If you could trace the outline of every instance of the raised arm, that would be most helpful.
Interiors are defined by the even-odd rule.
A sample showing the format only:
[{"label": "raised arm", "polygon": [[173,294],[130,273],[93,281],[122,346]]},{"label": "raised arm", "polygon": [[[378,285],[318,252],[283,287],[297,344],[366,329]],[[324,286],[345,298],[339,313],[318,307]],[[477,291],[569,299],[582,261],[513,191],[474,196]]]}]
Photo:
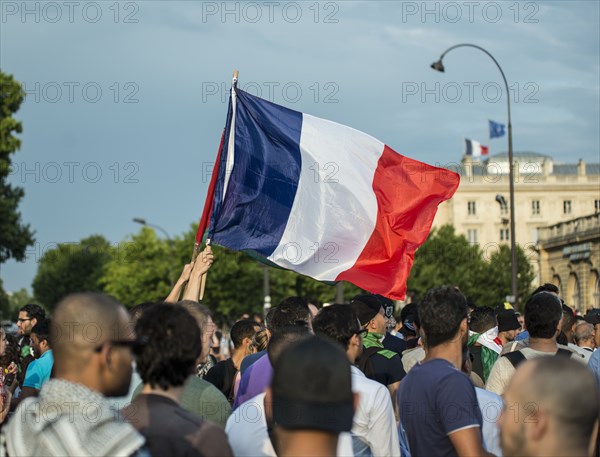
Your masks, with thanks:
[{"label": "raised arm", "polygon": [[208,271],[212,264],[214,257],[210,246],[207,246],[197,257],[192,270],[183,298],[185,300],[198,301],[199,292],[203,275]]},{"label": "raised arm", "polygon": [[194,265],[193,263],[185,264],[181,274],[179,278],[171,291],[168,296],[164,301],[167,303],[175,303],[178,301],[181,294],[181,291],[189,279]]}]

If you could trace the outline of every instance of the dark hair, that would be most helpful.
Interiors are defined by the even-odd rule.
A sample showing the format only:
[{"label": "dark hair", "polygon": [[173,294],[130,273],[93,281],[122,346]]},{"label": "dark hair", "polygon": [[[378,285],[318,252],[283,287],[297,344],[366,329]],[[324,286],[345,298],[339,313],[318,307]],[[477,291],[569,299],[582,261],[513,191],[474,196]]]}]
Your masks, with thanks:
[{"label": "dark hair", "polygon": [[134,306],[134,307],[129,310],[129,314],[131,325],[134,326],[142,315],[149,307],[153,306],[157,302],[144,302]]},{"label": "dark hair", "polygon": [[555,285],[551,283],[545,283],[537,288],[533,293],[532,295],[534,295],[541,292],[551,292],[557,294],[559,294],[559,288]]},{"label": "dark hair", "polygon": [[136,324],[135,329],[138,340],[142,343],[136,351],[136,357],[137,369],[144,383],[149,384],[154,388],[158,385],[161,389],[166,390],[170,387],[175,387],[183,385],[188,376],[194,372],[197,358],[201,355],[202,346],[200,330],[196,321],[184,307],[160,303],[152,306],[146,310]]},{"label": "dark hair", "polygon": [[361,330],[356,313],[351,306],[339,304],[335,304],[321,309],[313,320],[312,326],[316,335],[321,335],[333,340],[341,345],[346,352],[350,340],[354,334]]},{"label": "dark hair", "polygon": [[550,339],[556,335],[558,324],[563,314],[561,302],[557,296],[550,292],[543,291],[532,295],[526,303],[524,309],[525,326],[529,333],[530,337]]},{"label": "dark hair", "polygon": [[294,342],[309,334],[309,330],[308,327],[300,326],[288,326],[276,329],[268,343],[267,353],[272,366],[274,366],[284,349]]},{"label": "dark hair", "polygon": [[472,312],[470,316],[469,328],[474,332],[482,334],[488,330],[494,328],[497,324],[497,320],[495,312],[491,307],[483,306],[481,307],[476,307]]},{"label": "dark hair", "polygon": [[46,314],[43,308],[36,304],[27,304],[18,311],[22,312],[26,312],[30,319],[35,319],[39,321],[45,318]]},{"label": "dark hair", "polygon": [[300,297],[289,297],[285,299],[277,306],[273,312],[272,317],[267,323],[268,327],[271,332],[275,332],[279,328],[288,326],[301,325],[308,326],[308,322],[310,314],[307,301]]},{"label": "dark hair", "polygon": [[51,323],[51,319],[40,319],[36,324],[31,330],[31,334],[36,334],[40,342],[46,340],[49,346],[51,346],[50,335]]},{"label": "dark hair", "polygon": [[462,293],[455,288],[450,286],[439,286],[428,291],[418,305],[421,327],[425,335],[425,342],[428,348],[437,346],[451,340],[458,332],[462,321],[468,317],[466,300]]},{"label": "dark hair", "polygon": [[562,332],[566,334],[568,332],[572,330],[572,328],[576,321],[576,317],[571,307],[563,303],[562,302],[563,320],[561,326]]},{"label": "dark hair", "polygon": [[243,319],[236,322],[231,328],[230,333],[231,341],[233,342],[234,348],[239,348],[242,344],[244,339],[247,338],[251,339],[256,332],[255,330],[258,324],[252,320],[247,319]]},{"label": "dark hair", "polygon": [[20,350],[19,349],[18,341],[15,335],[9,334],[3,330],[5,334],[6,341],[4,354],[0,354],[0,367],[7,368],[12,362],[19,363]]}]

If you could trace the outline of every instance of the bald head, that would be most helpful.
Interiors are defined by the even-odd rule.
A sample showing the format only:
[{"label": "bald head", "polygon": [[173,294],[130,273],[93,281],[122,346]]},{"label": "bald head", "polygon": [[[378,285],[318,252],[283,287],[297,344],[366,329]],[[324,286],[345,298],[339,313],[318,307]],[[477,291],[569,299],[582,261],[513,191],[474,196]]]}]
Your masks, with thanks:
[{"label": "bald head", "polygon": [[594,325],[584,321],[580,321],[575,328],[573,335],[573,339],[576,345],[581,346],[594,347],[595,337],[594,329]]},{"label": "bald head", "polygon": [[132,334],[128,320],[128,316],[123,306],[110,296],[96,293],[70,294],[60,302],[55,310],[53,323],[51,331],[51,340],[54,353],[55,367],[59,370],[79,369],[89,358],[89,352],[101,347],[106,341],[118,341],[132,338]]},{"label": "bald head", "polygon": [[[550,356],[533,359],[519,366],[509,385],[506,395],[506,404],[518,404],[523,411],[519,426],[525,431],[523,446],[531,445],[542,451],[550,442],[558,454],[557,446],[573,451],[587,451],[598,415],[598,406],[600,402],[600,396],[596,382],[592,374],[584,364],[562,356]],[[534,430],[539,424],[548,423],[547,429],[542,430]],[[532,455],[525,449],[520,449],[518,455]],[[503,422],[501,429],[503,434],[510,425]],[[503,447],[506,442],[503,435]],[[532,437],[537,441],[532,443]],[[511,455],[511,451],[504,454]],[[509,441],[515,442],[514,438]]]}]

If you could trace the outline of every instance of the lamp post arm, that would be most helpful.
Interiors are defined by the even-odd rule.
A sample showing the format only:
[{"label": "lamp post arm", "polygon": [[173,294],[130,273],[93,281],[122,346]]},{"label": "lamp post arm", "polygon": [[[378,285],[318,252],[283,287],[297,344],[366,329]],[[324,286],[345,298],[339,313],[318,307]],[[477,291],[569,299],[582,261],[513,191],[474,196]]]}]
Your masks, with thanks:
[{"label": "lamp post arm", "polygon": [[466,43],[463,43],[452,46],[442,53],[439,62],[441,62],[446,54],[455,49],[461,47],[469,47],[477,49],[485,53],[494,62],[501,74],[505,85],[507,101],[508,123],[508,150],[509,172],[510,211],[510,233],[511,255],[511,290],[515,306],[518,299],[517,276],[517,262],[515,226],[514,176],[513,165],[513,149],[510,98],[509,86],[505,75],[500,65],[493,55],[483,48],[474,44]]}]

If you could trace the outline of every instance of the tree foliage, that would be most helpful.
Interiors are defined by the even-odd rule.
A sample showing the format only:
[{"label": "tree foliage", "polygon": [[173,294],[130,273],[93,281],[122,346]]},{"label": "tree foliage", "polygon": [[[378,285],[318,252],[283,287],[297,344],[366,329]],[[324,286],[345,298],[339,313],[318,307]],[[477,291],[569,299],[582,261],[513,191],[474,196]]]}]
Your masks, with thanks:
[{"label": "tree foliage", "polygon": [[37,272],[32,285],[35,298],[48,309],[53,309],[61,298],[71,293],[80,292],[104,292],[100,279],[104,273],[104,268],[112,256],[113,252],[108,242],[103,236],[93,235],[75,244],[71,243],[59,243],[56,248],[46,251],[40,260]]},{"label": "tree foliage", "polygon": [[34,242],[33,233],[28,224],[23,224],[18,209],[19,202],[24,196],[23,188],[15,187],[7,183],[7,179],[11,166],[11,154],[15,153],[21,146],[21,140],[14,135],[22,132],[22,124],[11,116],[18,111],[24,97],[21,85],[10,75],[5,74],[0,71],[0,264],[11,258],[21,262],[25,257],[25,249]]},{"label": "tree foliage", "polygon": [[[511,269],[510,248],[505,245],[498,245],[496,250],[486,250],[487,259],[477,244],[470,244],[463,235],[456,235],[453,225],[446,225],[431,231],[428,239],[417,251],[408,284],[408,289],[413,289],[422,294],[430,288],[444,284],[457,285],[469,300],[478,305],[496,306],[504,302],[506,296],[511,294]],[[529,295],[531,282],[534,276],[532,269],[523,250],[517,246],[518,284],[520,303]]]},{"label": "tree foliage", "polygon": [[163,300],[169,293],[171,289],[171,281],[169,277],[170,259],[170,252],[168,243],[159,239],[154,231],[147,227],[142,227],[138,233],[133,235],[113,249],[111,257],[106,266],[104,274],[100,281],[106,293],[113,295],[116,299],[127,306],[132,307],[139,303]]}]

